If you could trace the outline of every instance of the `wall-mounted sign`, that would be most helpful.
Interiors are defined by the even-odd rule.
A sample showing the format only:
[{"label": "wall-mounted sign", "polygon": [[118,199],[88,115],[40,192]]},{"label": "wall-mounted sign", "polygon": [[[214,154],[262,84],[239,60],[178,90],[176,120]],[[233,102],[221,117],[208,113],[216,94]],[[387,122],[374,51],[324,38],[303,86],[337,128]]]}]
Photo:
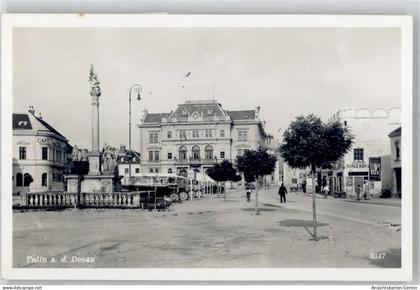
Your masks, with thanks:
[{"label": "wall-mounted sign", "polygon": [[37,142],[41,144],[47,144],[51,143],[49,138],[42,137],[38,137],[40,138],[37,138]]},{"label": "wall-mounted sign", "polygon": [[381,181],[381,158],[379,157],[372,157],[370,158],[369,159],[369,180],[372,181]]},{"label": "wall-mounted sign", "polygon": [[366,168],[369,166],[363,161],[356,161],[358,162],[353,162],[349,164],[346,165],[347,168]]}]

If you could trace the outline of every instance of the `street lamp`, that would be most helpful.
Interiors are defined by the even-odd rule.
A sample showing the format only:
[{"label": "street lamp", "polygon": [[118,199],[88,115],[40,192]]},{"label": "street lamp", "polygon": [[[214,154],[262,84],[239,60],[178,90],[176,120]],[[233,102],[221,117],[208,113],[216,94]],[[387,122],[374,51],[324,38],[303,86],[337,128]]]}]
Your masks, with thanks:
[{"label": "street lamp", "polygon": [[142,90],[142,86],[139,84],[135,84],[131,86],[129,90],[129,150],[127,156],[129,164],[129,180],[131,180],[131,160],[134,155],[131,150],[131,99],[132,91],[135,91],[137,94],[137,100],[139,101],[141,100],[140,95],[140,94]]}]

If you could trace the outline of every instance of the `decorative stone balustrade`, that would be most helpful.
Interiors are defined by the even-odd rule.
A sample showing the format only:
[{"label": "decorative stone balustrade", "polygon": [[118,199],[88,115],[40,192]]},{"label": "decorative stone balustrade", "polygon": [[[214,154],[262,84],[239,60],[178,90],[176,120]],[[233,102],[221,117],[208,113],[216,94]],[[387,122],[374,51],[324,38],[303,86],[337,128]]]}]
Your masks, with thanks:
[{"label": "decorative stone balustrade", "polygon": [[31,208],[66,208],[77,207],[84,208],[88,207],[103,208],[111,207],[120,208],[139,208],[143,206],[142,203],[146,196],[150,196],[150,192],[145,191],[139,192],[125,192],[103,193],[81,193],[79,198],[77,193],[55,193],[51,192],[39,193],[21,193],[21,202],[20,207]]}]

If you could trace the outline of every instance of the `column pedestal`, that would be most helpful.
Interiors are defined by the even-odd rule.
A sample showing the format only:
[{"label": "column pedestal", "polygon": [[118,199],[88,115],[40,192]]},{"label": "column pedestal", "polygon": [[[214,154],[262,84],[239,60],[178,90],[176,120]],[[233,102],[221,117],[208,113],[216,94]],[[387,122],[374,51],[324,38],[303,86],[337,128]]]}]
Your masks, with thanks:
[{"label": "column pedestal", "polygon": [[88,175],[100,175],[101,173],[101,156],[100,152],[95,150],[96,151],[90,151],[88,156],[89,162],[89,170]]}]

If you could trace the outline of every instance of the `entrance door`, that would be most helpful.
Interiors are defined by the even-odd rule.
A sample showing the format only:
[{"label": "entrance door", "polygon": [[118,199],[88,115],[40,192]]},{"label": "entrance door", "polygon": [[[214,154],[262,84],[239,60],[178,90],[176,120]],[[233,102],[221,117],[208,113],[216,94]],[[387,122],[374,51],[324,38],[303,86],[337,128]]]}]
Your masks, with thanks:
[{"label": "entrance door", "polygon": [[396,180],[396,187],[399,199],[400,197],[401,199],[401,168],[395,168]]}]

